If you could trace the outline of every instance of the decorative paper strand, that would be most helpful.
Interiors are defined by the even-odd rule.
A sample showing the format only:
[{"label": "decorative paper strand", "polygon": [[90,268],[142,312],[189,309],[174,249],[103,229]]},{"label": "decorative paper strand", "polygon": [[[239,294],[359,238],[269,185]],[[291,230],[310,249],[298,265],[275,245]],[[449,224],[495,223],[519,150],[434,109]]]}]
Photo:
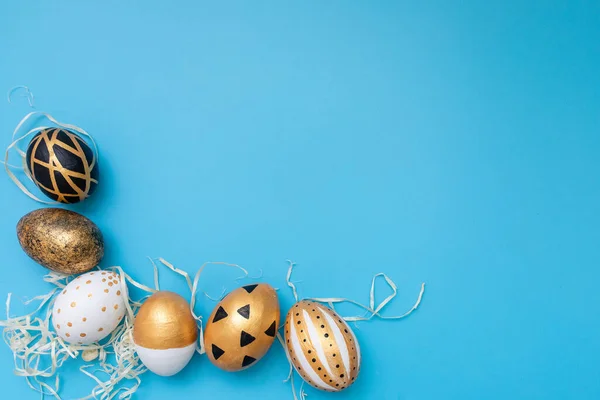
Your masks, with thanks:
[{"label": "decorative paper strand", "polygon": [[[386,319],[395,320],[405,318],[415,311],[421,303],[425,288],[425,283],[421,283],[421,288],[417,299],[414,305],[408,311],[401,315],[395,316],[384,316],[380,314],[384,307],[390,303],[392,299],[397,296],[397,285],[385,273],[378,273],[372,277],[371,285],[369,307],[350,299],[333,297],[329,298],[305,298],[305,300],[310,300],[328,304],[331,308],[335,310],[334,303],[351,303],[365,310],[367,313],[362,316],[356,316],[344,317],[343,319],[349,322],[356,321],[367,321],[375,317],[382,319]],[[392,289],[392,293],[375,307],[375,290],[376,282],[378,277],[383,277],[387,285]],[[294,284],[290,282],[292,271],[296,264],[288,260],[289,266],[286,279],[287,283],[292,289],[294,297],[298,302],[298,296]]]},{"label": "decorative paper strand", "polygon": [[[414,305],[406,312],[401,315],[395,316],[384,316],[380,314],[384,307],[390,303],[392,299],[397,296],[397,286],[385,273],[379,273],[373,276],[371,284],[369,307],[350,299],[333,297],[329,298],[306,298],[304,299],[328,304],[335,311],[334,304],[347,303],[353,304],[365,310],[365,314],[361,316],[356,316],[342,317],[346,322],[366,321],[370,320],[374,317],[390,320],[398,320],[406,317],[416,310],[421,303],[425,288],[425,283],[421,283],[421,288],[417,299]],[[294,400],[304,400],[307,395],[302,388],[304,380],[300,389],[300,394],[298,398],[293,381],[293,366],[282,336],[278,331],[277,336],[284,350],[290,366],[290,371],[288,377],[284,382],[290,381]],[[386,283],[393,292],[375,307],[375,286],[378,277],[383,277]],[[289,264],[286,279],[287,285],[291,288],[295,301],[299,301],[296,287],[291,281],[291,275],[296,264],[290,260],[286,260]]]},{"label": "decorative paper strand", "polygon": [[[111,335],[112,352],[104,349],[99,349],[100,365],[91,372],[87,371],[95,365],[86,365],[81,367],[80,371],[96,381],[98,385],[93,389],[91,394],[83,399],[93,399],[110,400],[118,395],[120,399],[129,399],[141,383],[140,375],[147,371],[139,359],[135,350],[135,345],[133,341],[133,324],[136,313],[145,299],[155,292],[155,290],[134,280],[119,267],[108,268],[119,275],[122,287],[127,288],[127,282],[141,290],[149,294],[136,301],[131,299],[128,288],[121,293],[126,309],[126,314],[123,321]],[[106,361],[106,353],[114,354],[116,365]],[[136,382],[130,387],[124,387],[120,385],[124,380],[132,380]],[[97,376],[98,373],[110,377],[104,381]]]},{"label": "decorative paper strand", "polygon": [[200,355],[205,354],[204,340],[203,335],[203,323],[202,316],[196,315],[194,310],[196,302],[196,298],[200,276],[206,266],[211,265],[220,265],[237,268],[245,274],[235,279],[238,280],[248,277],[248,271],[242,267],[236,264],[232,264],[224,262],[204,262],[196,273],[192,282],[188,273],[175,267],[161,257],[157,260],[169,268],[173,271],[183,276],[186,280],[191,292],[190,307],[192,315],[197,322],[199,329],[198,342],[196,350]]},{"label": "decorative paper strand", "polygon": [[[89,364],[80,368],[81,372],[95,380],[97,385],[85,399],[111,400],[118,395],[119,399],[129,399],[141,382],[139,376],[147,370],[136,355],[132,334],[133,321],[135,313],[147,296],[137,301],[130,299],[129,290],[123,290],[122,295],[127,311],[123,322],[112,332],[110,336],[99,343],[87,345],[73,345],[65,343],[51,328],[50,320],[52,312],[52,307],[56,294],[66,286],[72,277],[50,271],[43,279],[55,286],[49,293],[35,297],[25,302],[25,306],[37,300],[40,304],[33,312],[19,317],[11,317],[10,310],[12,295],[8,294],[6,303],[7,319],[0,322],[0,326],[4,327],[3,338],[13,352],[16,375],[25,377],[29,386],[43,396],[48,395],[60,400],[60,380],[58,370],[66,360],[80,356],[87,362],[98,359],[98,365]],[[118,266],[107,269],[119,273],[122,287],[127,288],[127,282],[148,293],[153,293],[155,290],[135,281]],[[133,386],[127,387],[120,386],[124,380],[134,380]],[[107,354],[114,354],[116,365],[108,363]],[[44,382],[44,378],[54,378],[54,385]],[[50,363],[47,367],[39,366],[42,362]],[[102,374],[109,379],[101,379],[96,374]],[[43,318],[36,316],[45,310]],[[92,372],[87,371],[94,368]]]},{"label": "decorative paper strand", "polygon": [[211,297],[207,292],[203,292],[205,296],[206,297],[212,301],[214,302],[218,302],[222,300],[224,297],[226,290],[226,289],[227,288],[223,287],[221,292],[219,296],[215,298]]},{"label": "decorative paper strand", "polygon": [[290,287],[293,293],[294,298],[296,302],[298,301],[298,297],[297,290],[295,286],[291,281],[291,276],[294,266],[295,268],[295,263],[294,263],[290,260],[286,260],[289,264],[288,270],[286,278],[287,285]]},{"label": "decorative paper strand", "polygon": [[[133,337],[133,323],[137,312],[145,300],[159,289],[159,272],[154,260],[150,259],[154,269],[154,289],[136,281],[118,266],[105,269],[118,273],[123,289],[121,295],[125,305],[126,313],[123,320],[110,336],[99,343],[87,345],[74,345],[66,343],[53,331],[50,321],[52,314],[52,309],[57,293],[63,290],[74,277],[50,271],[43,279],[55,287],[46,294],[37,296],[26,301],[25,306],[38,301],[37,307],[33,312],[17,317],[11,317],[10,310],[12,294],[8,294],[6,303],[7,319],[0,322],[0,327],[4,327],[3,336],[13,353],[16,374],[25,378],[28,385],[42,396],[51,396],[56,399],[60,400],[60,377],[58,370],[68,359],[80,357],[88,363],[79,369],[82,373],[95,381],[96,385],[88,396],[81,400],[93,399],[106,400],[116,399],[129,400],[141,384],[140,376],[147,371],[136,352]],[[205,262],[199,269],[192,280],[188,273],[175,267],[164,259],[158,258],[159,262],[184,278],[190,289],[190,309],[199,326],[199,340],[197,352],[205,354],[202,324],[202,318],[193,313],[201,274],[206,266],[213,264],[237,268],[244,272],[237,280],[248,277],[248,271],[238,265],[222,262]],[[140,300],[132,300],[128,284],[146,293]],[[299,399],[304,400],[306,395],[301,386]],[[126,381],[132,382],[127,387]]]},{"label": "decorative paper strand", "polygon": [[285,383],[289,381],[292,388],[292,392],[294,400],[304,400],[307,396],[303,389],[304,381],[301,385],[299,393],[299,396],[296,394],[293,371],[294,371],[291,358],[288,351],[283,338],[280,332],[277,332],[276,336],[283,349],[287,359],[290,367],[288,376],[283,382]]},{"label": "decorative paper strand", "polygon": [[28,101],[28,103],[31,108],[35,108],[34,103],[34,96],[33,94],[27,86],[20,85],[14,87],[8,91],[7,98],[8,102],[12,104],[12,102],[11,98],[14,93],[20,89],[24,89],[26,93],[22,94],[18,97],[26,97]]}]

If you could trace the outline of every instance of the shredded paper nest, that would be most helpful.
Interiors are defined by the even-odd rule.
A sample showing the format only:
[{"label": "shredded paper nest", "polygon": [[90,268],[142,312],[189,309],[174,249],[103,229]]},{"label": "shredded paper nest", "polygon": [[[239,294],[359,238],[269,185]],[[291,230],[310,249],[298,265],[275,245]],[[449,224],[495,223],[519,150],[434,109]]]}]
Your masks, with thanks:
[{"label": "shredded paper nest", "polygon": [[[66,361],[80,357],[86,364],[79,368],[82,373],[94,380],[96,385],[88,395],[79,399],[91,399],[110,400],[116,398],[124,400],[130,399],[141,384],[141,375],[148,370],[141,362],[136,352],[133,337],[133,324],[136,313],[147,298],[159,290],[158,270],[154,260],[150,259],[154,267],[154,289],[133,280],[121,267],[107,268],[120,275],[122,285],[131,284],[146,294],[134,301],[130,296],[131,290],[122,291],[122,295],[127,311],[122,321],[110,336],[98,343],[87,345],[74,345],[66,343],[54,332],[51,322],[52,308],[56,295],[75,277],[51,272],[43,278],[55,287],[48,293],[28,300],[25,305],[38,302],[37,308],[32,312],[22,316],[10,317],[11,294],[8,295],[6,305],[6,320],[0,321],[0,327],[4,327],[3,338],[13,353],[16,375],[24,377],[31,388],[41,394],[42,398],[46,395],[61,399],[59,394],[61,386],[59,370]],[[365,306],[352,300],[343,298],[310,298],[310,300],[326,303],[333,309],[335,304],[350,303],[364,310],[364,315],[344,317],[347,322],[367,321],[374,318],[387,319],[403,319],[416,310],[420,303],[424,292],[425,284],[422,284],[416,303],[405,313],[398,316],[385,316],[380,313],[397,294],[397,286],[386,274],[379,273],[372,278],[369,305]],[[245,274],[235,280],[248,277],[248,272],[238,265],[221,262],[208,262],[202,265],[192,279],[188,273],[175,267],[160,257],[158,261],[175,273],[184,277],[190,291],[190,309],[199,326],[199,336],[197,346],[197,353],[205,354],[202,332],[202,317],[197,315],[194,311],[199,282],[200,274],[207,265],[212,264],[238,268]],[[393,292],[381,302],[375,305],[375,290],[377,277],[383,277],[387,285]],[[288,359],[290,369],[288,377],[284,382],[291,380],[293,397],[303,399],[306,395],[302,385],[297,396],[293,380],[293,368],[281,335],[278,331],[277,336]],[[291,275],[295,264],[290,262],[286,279],[288,285],[291,289],[295,300],[299,300],[295,285],[291,282]]]},{"label": "shredded paper nest", "polygon": [[[25,377],[30,387],[44,395],[50,395],[60,400],[59,392],[61,384],[59,370],[66,361],[80,356],[87,363],[80,368],[81,372],[94,380],[97,384],[89,395],[81,399],[92,398],[106,400],[116,398],[129,399],[141,382],[139,376],[146,371],[135,352],[132,335],[134,315],[145,298],[135,301],[130,298],[127,291],[123,291],[127,312],[121,324],[112,332],[110,336],[99,343],[87,345],[74,345],[64,342],[54,331],[51,324],[52,306],[56,296],[74,277],[51,272],[43,279],[55,286],[49,293],[35,297],[24,304],[39,303],[33,312],[22,316],[10,317],[11,294],[8,295],[6,306],[6,320],[0,321],[0,326],[4,327],[3,338],[13,353],[16,375]],[[109,268],[119,274],[124,286],[124,280],[151,294],[154,290],[136,282],[123,272],[120,267]]]},{"label": "shredded paper nest", "polygon": [[[43,396],[48,395],[61,400],[59,393],[61,386],[59,369],[68,360],[80,357],[86,364],[80,368],[81,372],[95,381],[96,385],[90,394],[79,399],[92,399],[109,400],[115,398],[129,400],[141,384],[140,375],[147,371],[137,355],[133,338],[133,324],[135,316],[144,301],[159,289],[158,269],[153,259],[150,259],[154,268],[154,289],[134,280],[119,267],[112,267],[107,269],[119,274],[122,286],[128,283],[146,294],[136,301],[130,297],[131,290],[121,291],[127,311],[122,321],[110,336],[98,343],[87,345],[73,345],[65,342],[54,332],[51,321],[52,308],[56,295],[75,277],[51,272],[43,278],[55,287],[48,293],[28,300],[25,305],[38,302],[37,308],[32,312],[22,316],[10,317],[11,294],[8,295],[6,305],[6,320],[0,321],[0,327],[4,327],[3,338],[13,353],[16,376],[24,376],[29,386]],[[188,273],[159,258],[159,262],[173,272],[184,277],[190,291],[190,309],[199,326],[199,336],[197,352],[203,355],[202,318],[194,312],[196,293],[198,289],[200,274],[207,265],[214,264],[237,268],[243,271],[244,275],[236,279],[242,279],[248,276],[247,271],[238,265],[221,262],[208,262],[202,265],[193,280]]]}]

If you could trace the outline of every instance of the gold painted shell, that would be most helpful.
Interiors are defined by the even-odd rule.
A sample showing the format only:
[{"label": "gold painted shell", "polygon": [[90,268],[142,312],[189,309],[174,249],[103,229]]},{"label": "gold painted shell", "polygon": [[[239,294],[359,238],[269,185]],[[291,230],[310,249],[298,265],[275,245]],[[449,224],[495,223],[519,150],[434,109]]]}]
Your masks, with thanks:
[{"label": "gold painted shell", "polygon": [[273,343],[280,320],[280,312],[278,299],[275,291],[269,284],[253,284],[236,289],[224,298],[215,308],[209,318],[205,330],[204,337],[206,352],[210,361],[219,368],[228,371],[238,371],[248,368],[265,355]]},{"label": "gold painted shell", "polygon": [[351,385],[356,379],[360,370],[360,364],[361,358],[359,345],[354,334],[346,322],[333,310],[319,303],[304,300],[296,303],[287,314],[285,325],[285,344],[292,363],[300,376],[315,388],[326,391],[340,391]]},{"label": "gold painted shell", "polygon": [[181,296],[171,291],[158,291],[148,298],[142,305],[134,321],[133,335],[135,344],[150,349],[156,349],[161,350],[186,347],[194,343],[197,339],[198,330],[195,319],[193,317],[188,302]]},{"label": "gold painted shell", "polygon": [[22,217],[17,225],[17,233],[19,242],[24,251],[33,259],[41,265],[54,271],[66,274],[79,274],[90,270],[99,264],[104,255],[104,241],[100,230],[92,221],[82,215],[75,212],[59,208],[42,208],[31,212]]}]

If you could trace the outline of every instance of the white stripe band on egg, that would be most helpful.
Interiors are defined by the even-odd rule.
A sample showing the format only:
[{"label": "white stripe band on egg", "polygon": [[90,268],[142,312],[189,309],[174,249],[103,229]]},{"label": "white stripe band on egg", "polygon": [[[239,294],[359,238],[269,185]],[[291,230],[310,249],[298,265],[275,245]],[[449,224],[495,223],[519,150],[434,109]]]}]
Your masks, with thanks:
[{"label": "white stripe band on egg", "polygon": [[350,371],[349,352],[344,336],[341,331],[335,320],[327,313],[322,309],[318,307],[324,316],[331,328],[334,337],[336,342],[337,342],[345,369],[345,373],[349,375]]},{"label": "white stripe band on egg", "polygon": [[324,366],[329,375],[333,376],[331,369],[326,356],[323,349],[323,343],[320,339],[319,334],[316,329],[309,315],[306,310],[303,310],[303,314],[305,319],[307,323],[307,328],[311,342],[316,351],[319,360]]},{"label": "white stripe band on egg", "polygon": [[299,342],[297,333],[296,326],[293,315],[290,322],[291,327],[290,338],[293,349],[297,359],[304,370],[312,382],[317,386],[321,388],[326,390],[330,390],[332,388],[324,382],[315,372],[310,365],[304,354]]}]

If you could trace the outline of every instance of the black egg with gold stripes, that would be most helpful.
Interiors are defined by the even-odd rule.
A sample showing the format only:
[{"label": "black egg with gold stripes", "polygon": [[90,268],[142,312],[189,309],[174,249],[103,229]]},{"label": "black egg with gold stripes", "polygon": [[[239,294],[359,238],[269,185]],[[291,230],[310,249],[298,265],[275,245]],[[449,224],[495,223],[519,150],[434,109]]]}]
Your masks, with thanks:
[{"label": "black egg with gold stripes", "polygon": [[49,128],[42,130],[33,137],[28,146],[26,154],[26,166],[33,181],[40,190],[51,199],[63,203],[77,203],[89,197],[96,189],[99,178],[98,160],[95,153],[85,141],[75,133],[69,130],[61,128]]}]

